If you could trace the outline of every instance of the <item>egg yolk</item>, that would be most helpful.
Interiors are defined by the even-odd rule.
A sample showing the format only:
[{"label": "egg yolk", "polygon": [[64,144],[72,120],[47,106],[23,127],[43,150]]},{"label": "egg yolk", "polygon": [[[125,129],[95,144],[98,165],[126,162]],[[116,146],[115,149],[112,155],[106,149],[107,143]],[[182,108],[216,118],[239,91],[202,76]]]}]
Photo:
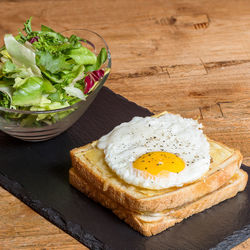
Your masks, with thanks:
[{"label": "egg yolk", "polygon": [[181,171],[185,168],[185,162],[179,157],[174,154],[166,152],[156,151],[157,152],[152,152],[144,154],[138,158],[138,159],[133,162],[133,167],[139,170],[145,171],[152,175],[163,175],[168,174],[165,172],[173,172],[177,173]]}]

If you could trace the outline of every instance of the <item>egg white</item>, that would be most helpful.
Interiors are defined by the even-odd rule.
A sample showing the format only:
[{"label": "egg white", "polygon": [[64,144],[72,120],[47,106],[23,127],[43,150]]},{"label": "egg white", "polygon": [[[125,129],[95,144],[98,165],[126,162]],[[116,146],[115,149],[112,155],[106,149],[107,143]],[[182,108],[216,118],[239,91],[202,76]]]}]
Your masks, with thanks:
[{"label": "egg white", "polygon": [[[177,186],[182,186],[183,184],[192,182],[198,179],[208,171],[210,163],[209,144],[202,130],[202,125],[195,120],[191,119],[183,118],[181,116],[167,113],[159,117],[149,117],[143,118],[139,117],[135,117],[129,122],[123,123],[116,127],[108,134],[100,138],[97,147],[104,150],[105,160],[110,168],[122,179],[127,183],[150,189],[162,189]],[[185,169],[178,173],[170,172],[168,176],[160,176],[146,175],[142,173],[143,171],[133,168],[133,162],[142,155],[153,151],[162,151],[175,154],[184,160],[185,164]]]}]

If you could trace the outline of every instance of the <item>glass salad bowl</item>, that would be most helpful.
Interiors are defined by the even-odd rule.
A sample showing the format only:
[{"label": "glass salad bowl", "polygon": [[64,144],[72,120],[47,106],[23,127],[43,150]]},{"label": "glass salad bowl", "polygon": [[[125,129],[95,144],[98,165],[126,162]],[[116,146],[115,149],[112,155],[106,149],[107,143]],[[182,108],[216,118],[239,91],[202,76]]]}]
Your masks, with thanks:
[{"label": "glass salad bowl", "polygon": [[[86,29],[72,29],[61,32],[64,36],[69,37],[73,34],[82,38],[82,44],[97,55],[103,47],[107,52],[107,60],[102,66],[103,71],[105,74],[95,84],[90,90],[86,99],[75,103],[73,105],[58,109],[34,111],[0,107],[0,130],[12,136],[22,140],[36,142],[50,139],[62,133],[74,124],[84,113],[96,97],[108,77],[111,66],[111,55],[108,47],[104,39],[96,33]],[[49,119],[44,119],[45,117]]]}]

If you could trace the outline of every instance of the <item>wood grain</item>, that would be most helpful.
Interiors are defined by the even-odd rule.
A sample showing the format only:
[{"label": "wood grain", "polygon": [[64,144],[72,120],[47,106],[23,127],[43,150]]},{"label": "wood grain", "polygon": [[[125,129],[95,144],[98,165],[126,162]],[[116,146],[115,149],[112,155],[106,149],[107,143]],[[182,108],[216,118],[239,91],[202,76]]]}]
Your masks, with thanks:
[{"label": "wood grain", "polygon": [[[187,117],[198,118],[204,125],[206,134],[212,138],[220,141],[230,146],[241,150],[244,156],[244,163],[250,166],[250,16],[250,2],[246,0],[219,1],[215,0],[208,1],[202,0],[193,1],[189,0],[168,1],[160,0],[122,0],[118,1],[106,0],[101,1],[95,0],[90,1],[82,0],[45,0],[41,1],[25,0],[1,0],[0,14],[1,18],[0,29],[0,38],[6,33],[15,33],[22,24],[29,16],[33,16],[33,25],[36,30],[41,23],[50,26],[59,31],[71,28],[86,28],[94,30],[103,36],[109,45],[112,55],[112,72],[106,86],[154,112],[160,112],[166,110],[177,113]],[[85,249],[79,243],[42,218],[4,190],[0,189],[1,204],[0,209],[0,248],[9,249]],[[236,249],[250,249],[249,239]]]},{"label": "wood grain", "polygon": [[5,189],[0,188],[0,215],[1,219],[0,224],[0,250],[21,249],[60,249],[64,250],[75,249],[84,250],[89,249],[82,245],[73,238],[37,214],[23,203],[9,193]]}]

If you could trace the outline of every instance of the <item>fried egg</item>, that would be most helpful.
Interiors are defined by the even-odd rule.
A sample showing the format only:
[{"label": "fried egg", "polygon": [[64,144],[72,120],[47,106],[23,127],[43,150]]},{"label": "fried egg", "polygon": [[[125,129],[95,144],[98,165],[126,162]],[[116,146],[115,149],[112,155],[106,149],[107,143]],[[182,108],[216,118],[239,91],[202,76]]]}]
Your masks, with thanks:
[{"label": "fried egg", "polygon": [[97,147],[103,150],[107,164],[121,179],[130,184],[149,189],[161,189],[183,185],[187,183],[193,182],[202,177],[209,169],[210,161],[209,144],[202,130],[202,124],[199,124],[196,120],[184,118],[178,115],[167,113],[159,117],[134,117],[131,121],[123,123],[113,129],[110,133],[100,138]]}]

